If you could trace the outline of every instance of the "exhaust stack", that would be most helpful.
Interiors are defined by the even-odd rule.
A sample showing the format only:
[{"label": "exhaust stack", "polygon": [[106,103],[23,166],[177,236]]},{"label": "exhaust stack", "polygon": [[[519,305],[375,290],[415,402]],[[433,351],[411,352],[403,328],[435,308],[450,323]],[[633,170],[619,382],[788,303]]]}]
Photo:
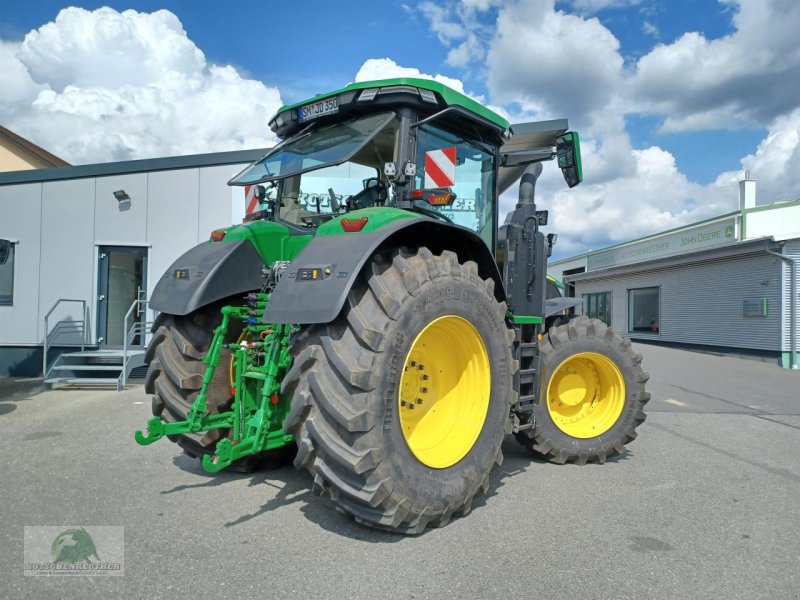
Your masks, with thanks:
[{"label": "exhaust stack", "polygon": [[535,203],[535,188],[536,182],[542,171],[542,163],[534,163],[526,168],[520,181],[518,202],[514,211],[508,216],[507,223],[506,241],[507,253],[504,277],[507,293],[507,303],[510,311],[516,316],[543,316],[544,310],[546,275],[546,256],[544,235],[538,231],[540,222]]}]

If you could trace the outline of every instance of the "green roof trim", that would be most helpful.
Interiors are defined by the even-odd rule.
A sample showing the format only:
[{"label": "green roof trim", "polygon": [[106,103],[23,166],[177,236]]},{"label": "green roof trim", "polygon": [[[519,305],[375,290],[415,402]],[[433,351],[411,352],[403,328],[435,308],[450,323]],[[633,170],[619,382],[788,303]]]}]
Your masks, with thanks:
[{"label": "green roof trim", "polygon": [[548,263],[548,267],[581,258],[585,258],[593,254],[623,247],[628,245],[647,240],[655,239],[664,235],[675,233],[684,230],[688,230],[700,225],[704,225],[740,215],[739,211],[727,213],[667,230],[645,236],[602,248],[590,250],[584,253],[573,256]]},{"label": "green roof trim", "polygon": [[800,205],[800,199],[795,200],[779,201],[764,205],[757,206],[752,208],[748,208],[743,211],[746,214],[757,212],[761,212],[796,206]]},{"label": "green roof trim", "polygon": [[390,79],[367,81],[352,83],[338,90],[318,95],[300,102],[283,106],[277,111],[276,115],[289,110],[298,108],[307,104],[328,98],[346,92],[372,88],[396,86],[403,85],[425,89],[439,94],[448,106],[458,106],[478,115],[483,118],[504,129],[510,129],[510,123],[503,117],[463,94],[441,83],[432,80],[417,78],[395,78]]}]

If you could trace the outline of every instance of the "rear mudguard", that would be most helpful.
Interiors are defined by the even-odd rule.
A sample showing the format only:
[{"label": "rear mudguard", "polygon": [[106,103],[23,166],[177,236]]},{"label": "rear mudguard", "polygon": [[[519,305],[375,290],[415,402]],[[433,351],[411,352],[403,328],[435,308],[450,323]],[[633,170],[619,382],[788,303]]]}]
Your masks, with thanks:
[{"label": "rear mudguard", "polygon": [[423,217],[399,219],[375,231],[331,236],[316,236],[291,263],[272,294],[264,314],[264,321],[277,324],[303,324],[328,323],[336,319],[358,275],[370,257],[382,248],[409,246],[413,247],[426,246],[436,255],[447,249],[456,252],[461,262],[471,260],[477,263],[481,277],[495,279],[495,295],[499,301],[505,301],[505,292],[500,274],[491,252],[480,236],[468,229]]},{"label": "rear mudguard", "polygon": [[161,312],[177,315],[185,315],[201,307],[228,297],[260,289],[263,284],[262,269],[265,265],[255,248],[247,239],[229,243],[214,243],[206,242],[192,248],[176,260],[160,279],[153,292],[149,303],[150,307]]}]

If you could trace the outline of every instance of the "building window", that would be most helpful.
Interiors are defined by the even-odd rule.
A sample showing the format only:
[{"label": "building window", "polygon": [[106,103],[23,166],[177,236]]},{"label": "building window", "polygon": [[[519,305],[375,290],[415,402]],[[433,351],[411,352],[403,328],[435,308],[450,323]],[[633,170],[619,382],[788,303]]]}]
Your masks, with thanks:
[{"label": "building window", "polygon": [[628,329],[629,333],[658,334],[660,330],[660,289],[656,287],[633,289],[628,290],[628,319],[629,317]]},{"label": "building window", "polygon": [[14,244],[7,240],[0,240],[0,306],[4,305],[9,306],[13,304],[13,288],[14,266]]},{"label": "building window", "polygon": [[611,325],[611,292],[602,292],[600,293],[583,294],[584,310],[584,314],[589,317],[599,319],[607,325]]}]

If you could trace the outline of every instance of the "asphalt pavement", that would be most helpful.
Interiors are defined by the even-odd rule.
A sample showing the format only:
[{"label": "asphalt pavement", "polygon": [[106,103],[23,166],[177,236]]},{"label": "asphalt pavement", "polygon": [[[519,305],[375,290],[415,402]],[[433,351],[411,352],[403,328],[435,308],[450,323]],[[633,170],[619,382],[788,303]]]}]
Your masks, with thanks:
[{"label": "asphalt pavement", "polygon": [[[382,598],[564,598],[568,599],[679,598],[800,599],[800,372],[782,370],[773,363],[636,344],[651,375],[648,418],[625,454],[603,465],[559,466],[531,459],[512,438],[504,442],[505,462],[493,475],[489,494],[474,503],[472,514],[414,538],[367,530],[335,510],[328,499],[311,494],[311,477],[288,466],[249,474],[209,474],[165,439],[145,449],[134,444],[132,431],[145,425],[151,403],[140,385],[122,392],[77,390],[41,391],[36,382],[0,385],[0,566],[0,598],[344,598],[351,600]],[[32,577],[23,575],[23,527],[27,525],[124,526],[124,575],[120,577]]]}]

